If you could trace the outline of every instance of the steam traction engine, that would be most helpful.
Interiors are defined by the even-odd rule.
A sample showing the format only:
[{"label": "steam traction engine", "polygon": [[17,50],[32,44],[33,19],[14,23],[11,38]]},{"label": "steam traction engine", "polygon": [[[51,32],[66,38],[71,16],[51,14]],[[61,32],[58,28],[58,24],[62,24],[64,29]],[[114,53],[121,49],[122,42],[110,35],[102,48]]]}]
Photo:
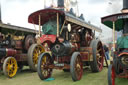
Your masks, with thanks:
[{"label": "steam traction engine", "polygon": [[[123,12],[121,13],[108,16],[102,18],[102,23],[109,27],[113,29],[113,48],[114,46],[113,55],[114,53],[113,58],[112,64],[109,66],[108,73],[108,84],[111,85],[118,85],[116,84],[115,83],[117,77],[120,78],[128,78],[128,0],[123,0],[123,9],[121,11]],[[123,31],[122,36],[117,39],[117,43],[115,45],[115,30],[117,31],[121,31],[121,30]]]},{"label": "steam traction engine", "polygon": [[77,17],[70,12],[64,12],[63,9],[58,9],[49,8],[41,10],[35,12],[30,15],[28,20],[29,22],[34,24],[39,25],[40,29],[42,26],[42,34],[40,38],[40,43],[44,48],[46,52],[42,53],[39,58],[38,61],[38,66],[37,68],[38,74],[41,80],[43,80],[48,78],[51,76],[53,68],[54,69],[60,69],[66,72],[71,72],[71,74],[73,81],[76,81],[81,79],[83,72],[83,66],[87,65],[88,66],[90,65],[92,72],[100,72],[103,68],[104,53],[101,41],[99,39],[95,39],[95,31],[101,32],[102,30],[86,22],[80,18]]},{"label": "steam traction engine", "polygon": [[[5,24],[1,22],[0,23],[0,70],[3,70],[4,74],[9,77],[11,78],[11,77],[15,76],[17,71],[20,71],[23,67],[25,65],[29,65],[32,70],[35,71],[36,71],[36,66],[38,58],[39,52],[41,53],[41,51],[43,51],[41,47],[40,48],[37,44],[33,44],[36,43],[35,39],[36,31],[31,29],[15,26],[7,24]],[[35,48],[38,52],[36,52],[30,49],[32,49]]]}]

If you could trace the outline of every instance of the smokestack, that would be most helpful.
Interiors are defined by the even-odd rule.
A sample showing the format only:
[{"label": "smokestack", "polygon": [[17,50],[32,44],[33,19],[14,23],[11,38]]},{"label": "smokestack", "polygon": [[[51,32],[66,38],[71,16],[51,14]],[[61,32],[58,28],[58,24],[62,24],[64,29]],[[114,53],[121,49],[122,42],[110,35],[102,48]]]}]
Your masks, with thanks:
[{"label": "smokestack", "polygon": [[123,9],[128,9],[128,0],[123,0]]},{"label": "smokestack", "polygon": [[123,9],[120,11],[123,13],[128,13],[128,0],[123,0]]},{"label": "smokestack", "polygon": [[[120,11],[123,13],[128,13],[128,0],[123,0],[123,9]],[[123,33],[126,34],[128,33],[128,19],[124,19],[124,28]]]},{"label": "smokestack", "polygon": [[64,0],[58,0],[58,2],[57,3],[59,8],[64,8]]}]

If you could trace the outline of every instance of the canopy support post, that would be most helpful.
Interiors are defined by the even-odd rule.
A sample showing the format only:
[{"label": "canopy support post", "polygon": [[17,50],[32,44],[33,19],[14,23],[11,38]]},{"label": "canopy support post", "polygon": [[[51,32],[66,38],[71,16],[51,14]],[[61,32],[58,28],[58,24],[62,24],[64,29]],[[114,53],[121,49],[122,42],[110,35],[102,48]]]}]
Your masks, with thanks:
[{"label": "canopy support post", "polygon": [[61,28],[60,34],[61,34],[64,28],[65,23],[66,21],[64,19],[64,22]]},{"label": "canopy support post", "polygon": [[113,50],[115,53],[115,21],[113,21],[113,34],[112,32],[113,36]]},{"label": "canopy support post", "polygon": [[41,15],[39,15],[39,37],[41,37]]},{"label": "canopy support post", "polygon": [[57,12],[57,37],[59,37],[59,14]]}]

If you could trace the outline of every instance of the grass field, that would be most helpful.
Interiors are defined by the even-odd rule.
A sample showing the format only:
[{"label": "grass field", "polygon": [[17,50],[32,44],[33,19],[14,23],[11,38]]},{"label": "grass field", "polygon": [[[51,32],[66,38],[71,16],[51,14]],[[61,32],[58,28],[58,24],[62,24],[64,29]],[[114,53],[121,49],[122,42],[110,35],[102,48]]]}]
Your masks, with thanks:
[{"label": "grass field", "polygon": [[[44,81],[40,80],[37,74],[37,72],[32,72],[28,69],[25,68],[22,72],[18,73],[17,74],[14,78],[10,79],[6,77],[1,73],[0,76],[0,85],[108,85],[107,80],[107,68],[103,68],[105,69],[101,72],[97,73],[92,73],[89,69],[85,69],[84,72],[82,79],[80,81],[74,82],[72,80],[70,73],[66,72],[64,72],[61,70],[54,70],[53,73],[52,77],[56,79],[55,80],[49,81]],[[116,79],[116,85],[128,85],[128,79]]]}]

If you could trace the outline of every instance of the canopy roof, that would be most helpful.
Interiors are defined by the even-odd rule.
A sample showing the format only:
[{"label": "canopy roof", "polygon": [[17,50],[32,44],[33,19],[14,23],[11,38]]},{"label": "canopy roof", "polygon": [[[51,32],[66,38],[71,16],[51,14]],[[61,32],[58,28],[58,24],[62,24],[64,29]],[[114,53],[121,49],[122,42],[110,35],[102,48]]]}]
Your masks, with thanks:
[{"label": "canopy roof", "polygon": [[103,31],[99,28],[86,22],[83,20],[82,20],[79,18],[70,14],[70,13],[65,12],[61,10],[51,8],[45,9],[37,11],[31,14],[30,15],[28,19],[29,24],[30,23],[39,25],[39,14],[41,18],[41,23],[40,21],[41,25],[46,23],[50,18],[56,17],[57,14],[55,13],[59,13],[60,16],[64,17],[65,20],[70,23],[74,26],[73,28],[77,28],[75,27],[80,28],[83,27],[94,30],[100,32],[101,32]]},{"label": "canopy roof", "polygon": [[14,34],[14,31],[17,31],[17,34],[23,33],[22,32],[26,34],[26,33],[33,34],[35,35],[38,31],[33,29],[22,27],[12,25],[3,23],[0,22],[0,31],[2,31],[2,33],[6,33],[6,34],[10,32],[11,30]]},{"label": "canopy roof", "polygon": [[118,31],[122,30],[124,25],[124,19],[128,19],[128,13],[118,13],[120,14],[116,14],[107,16],[101,18],[101,22],[105,25],[111,28],[112,30],[113,26],[113,22],[115,22],[115,30]]}]

